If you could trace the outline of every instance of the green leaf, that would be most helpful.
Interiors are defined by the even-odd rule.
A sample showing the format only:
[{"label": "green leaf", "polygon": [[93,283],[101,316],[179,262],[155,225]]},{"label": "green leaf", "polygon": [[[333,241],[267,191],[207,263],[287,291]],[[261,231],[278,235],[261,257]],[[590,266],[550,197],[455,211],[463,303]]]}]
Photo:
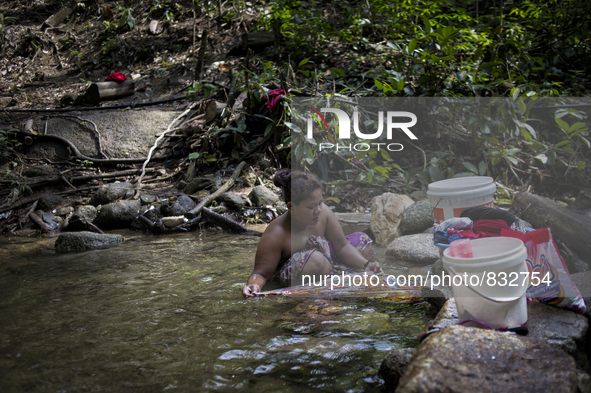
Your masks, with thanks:
[{"label": "green leaf", "polygon": [[474,173],[470,172],[461,172],[456,174],[452,177],[454,178],[469,177],[473,177],[474,175]]},{"label": "green leaf", "polygon": [[567,152],[572,155],[573,153],[574,155],[574,150],[571,148],[573,147],[567,146],[562,149],[565,150]]},{"label": "green leaf", "polygon": [[478,174],[481,176],[483,176],[486,172],[487,169],[485,161],[481,161],[479,164],[478,169]]},{"label": "green leaf", "polygon": [[564,140],[560,142],[555,145],[556,148],[572,143],[572,141],[570,140]]},{"label": "green leaf", "polygon": [[519,164],[518,163],[517,159],[515,157],[511,156],[506,156],[505,158],[511,163],[515,165]]},{"label": "green leaf", "polygon": [[302,132],[301,128],[294,124],[290,122],[284,122],[285,126],[286,126],[295,132],[300,133]]},{"label": "green leaf", "polygon": [[557,123],[559,127],[567,133],[569,132],[570,126],[563,120],[559,118],[555,118],[555,122]]},{"label": "green leaf", "polygon": [[475,174],[478,174],[478,170],[475,165],[474,165],[469,162],[462,162],[462,165],[471,172]]},{"label": "green leaf", "polygon": [[579,170],[583,170],[585,168],[586,164],[586,162],[584,161],[580,161],[579,163],[578,161],[577,169]]},{"label": "green leaf", "polygon": [[266,136],[272,131],[273,131],[275,125],[274,123],[270,123],[266,128],[264,134],[264,136]]},{"label": "green leaf", "polygon": [[298,67],[300,67],[308,63],[309,62],[309,58],[305,58],[307,59],[303,59],[299,64]]},{"label": "green leaf", "polygon": [[384,149],[380,149],[380,152],[383,159],[390,162],[392,160],[389,155],[388,151]]},{"label": "green leaf", "polygon": [[430,166],[429,169],[429,174],[432,181],[436,181],[443,180],[443,175],[439,167],[435,166]]},{"label": "green leaf", "polygon": [[383,85],[378,79],[374,79],[375,86],[380,90],[382,91],[384,90],[384,86]]},{"label": "green leaf", "polygon": [[413,53],[417,45],[418,41],[415,39],[413,39],[408,45],[408,53],[409,55]]},{"label": "green leaf", "polygon": [[400,79],[397,84],[397,89],[398,91],[402,91],[404,88],[404,80],[402,79]]},{"label": "green leaf", "polygon": [[521,149],[517,148],[510,148],[512,149],[507,149],[506,152],[507,155],[512,156],[521,151]]},{"label": "green leaf", "polygon": [[580,135],[578,135],[581,140],[587,147],[587,148],[591,148],[591,143],[584,137]]},{"label": "green leaf", "polygon": [[189,154],[188,159],[198,159],[200,155],[200,153],[196,152],[194,152]]},{"label": "green leaf", "polygon": [[217,158],[213,155],[208,155],[206,159],[207,162],[213,162],[217,161]]}]

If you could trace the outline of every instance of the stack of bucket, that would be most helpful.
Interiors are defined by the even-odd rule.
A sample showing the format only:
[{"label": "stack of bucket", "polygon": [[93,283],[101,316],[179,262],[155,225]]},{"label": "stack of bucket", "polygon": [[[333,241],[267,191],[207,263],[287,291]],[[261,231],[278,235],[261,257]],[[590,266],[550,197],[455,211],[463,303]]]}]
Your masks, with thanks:
[{"label": "stack of bucket", "polygon": [[[454,256],[448,244],[435,244],[439,247],[444,269],[452,276],[462,276],[462,281],[458,278],[451,280],[460,320],[476,319],[486,322],[495,328],[519,326],[527,321],[527,313],[525,292],[529,284],[528,271],[526,263],[527,251],[522,241],[516,238],[498,237],[471,240],[469,243],[472,249],[472,258]],[[435,219],[438,224],[450,218],[458,217],[465,208],[477,206],[493,206],[493,198],[496,187],[491,177],[468,177],[439,181],[430,184],[427,194],[432,205]]]}]

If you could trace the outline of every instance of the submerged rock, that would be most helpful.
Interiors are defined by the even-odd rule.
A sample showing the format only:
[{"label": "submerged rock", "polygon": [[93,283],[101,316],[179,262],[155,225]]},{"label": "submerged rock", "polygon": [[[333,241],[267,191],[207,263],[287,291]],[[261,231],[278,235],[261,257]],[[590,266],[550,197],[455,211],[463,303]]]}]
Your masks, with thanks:
[{"label": "submerged rock", "polygon": [[433,334],[420,344],[398,386],[397,392],[419,392],[423,393],[436,392],[481,392],[485,393],[510,392],[576,392],[578,379],[575,363],[571,356],[537,338],[520,336],[489,330],[470,328],[459,326],[451,326]]},{"label": "submerged rock", "polygon": [[388,246],[386,253],[390,258],[412,262],[418,264],[433,264],[439,257],[439,250],[433,243],[431,234],[415,234],[400,237],[391,242]]},{"label": "submerged rock", "polygon": [[372,202],[371,211],[371,220],[370,227],[375,236],[377,244],[383,244],[391,241],[400,235],[399,226],[402,215],[405,209],[414,203],[412,199],[405,195],[389,193],[385,193],[374,198]]},{"label": "submerged rock", "polygon": [[419,233],[427,229],[432,227],[434,222],[433,209],[429,200],[422,200],[415,203],[406,209],[403,212],[400,224],[400,229],[403,234],[408,234]]},{"label": "submerged rock", "polygon": [[56,251],[61,253],[78,252],[93,249],[109,247],[123,243],[125,240],[121,235],[101,234],[83,231],[84,232],[70,232],[62,233],[55,242]]},{"label": "submerged rock", "polygon": [[384,379],[386,387],[393,391],[398,384],[400,379],[405,372],[415,351],[415,348],[395,348],[385,357],[381,364],[379,371],[380,376]]}]

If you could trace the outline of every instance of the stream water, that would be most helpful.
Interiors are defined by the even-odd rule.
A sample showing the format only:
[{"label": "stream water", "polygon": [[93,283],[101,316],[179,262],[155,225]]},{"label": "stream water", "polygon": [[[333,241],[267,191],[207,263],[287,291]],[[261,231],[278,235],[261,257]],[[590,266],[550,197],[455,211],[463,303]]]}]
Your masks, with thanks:
[{"label": "stream water", "polygon": [[[131,240],[118,247],[71,254],[56,254],[53,245],[55,238],[5,238],[0,240],[0,392],[85,392],[89,391],[130,392],[255,390],[259,392],[356,391],[381,391],[383,383],[377,374],[380,363],[391,348],[398,346],[416,346],[418,335],[429,322],[426,304],[401,305],[364,299],[311,299],[282,297],[242,298],[241,289],[252,268],[258,238],[207,231],[158,236],[128,231],[120,233]],[[407,269],[385,263],[386,271]]]}]

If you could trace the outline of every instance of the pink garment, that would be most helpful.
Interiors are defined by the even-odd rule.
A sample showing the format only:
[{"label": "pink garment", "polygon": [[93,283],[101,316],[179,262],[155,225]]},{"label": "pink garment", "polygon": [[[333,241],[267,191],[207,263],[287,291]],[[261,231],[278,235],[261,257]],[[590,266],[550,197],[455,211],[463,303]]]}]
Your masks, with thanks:
[{"label": "pink garment", "polygon": [[120,83],[126,80],[128,78],[122,73],[118,72],[114,72],[110,74],[104,81],[115,81]]},{"label": "pink garment", "polygon": [[496,237],[501,236],[501,231],[506,230],[511,230],[511,229],[504,220],[498,219],[493,220],[478,220],[473,222],[473,228],[470,230],[458,231],[452,228],[448,229],[447,232],[448,237],[455,234],[461,237],[468,238],[473,238]]},{"label": "pink garment", "polygon": [[284,90],[280,89],[276,89],[269,91],[268,96],[267,108],[270,110],[273,110],[278,106],[282,96],[286,96],[286,92]]}]

